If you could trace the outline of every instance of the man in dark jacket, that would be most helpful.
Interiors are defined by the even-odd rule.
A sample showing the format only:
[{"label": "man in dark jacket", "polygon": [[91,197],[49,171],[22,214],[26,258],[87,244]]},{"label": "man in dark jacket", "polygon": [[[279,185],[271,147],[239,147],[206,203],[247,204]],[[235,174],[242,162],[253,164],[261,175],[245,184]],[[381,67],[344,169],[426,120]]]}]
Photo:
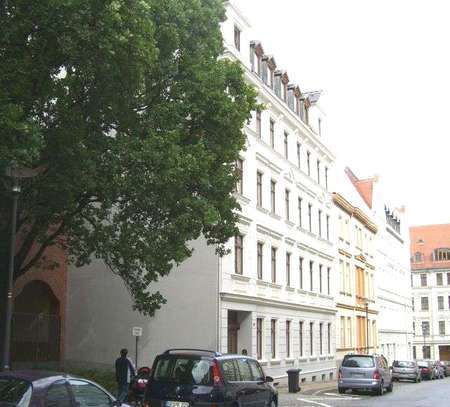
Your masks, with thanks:
[{"label": "man in dark jacket", "polygon": [[123,349],[119,352],[121,356],[115,361],[115,367],[116,379],[118,386],[118,399],[119,403],[124,402],[128,394],[129,387],[131,380],[135,375],[135,368],[132,361],[127,357],[128,351],[127,349]]}]

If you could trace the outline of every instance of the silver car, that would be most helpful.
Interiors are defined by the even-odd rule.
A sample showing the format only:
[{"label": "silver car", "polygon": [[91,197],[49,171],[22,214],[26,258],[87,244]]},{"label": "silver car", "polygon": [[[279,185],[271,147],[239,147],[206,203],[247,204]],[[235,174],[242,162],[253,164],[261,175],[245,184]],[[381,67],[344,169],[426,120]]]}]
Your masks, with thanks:
[{"label": "silver car", "polygon": [[389,366],[384,356],[380,355],[354,354],[347,354],[343,360],[338,375],[338,389],[339,393],[344,393],[347,389],[356,390],[367,390],[372,392],[377,395],[382,395],[384,391],[391,392],[393,389],[393,382]]},{"label": "silver car", "polygon": [[394,381],[405,380],[412,380],[417,383],[421,381],[421,373],[419,367],[415,361],[397,361],[397,360],[393,362],[392,369],[392,377]]}]

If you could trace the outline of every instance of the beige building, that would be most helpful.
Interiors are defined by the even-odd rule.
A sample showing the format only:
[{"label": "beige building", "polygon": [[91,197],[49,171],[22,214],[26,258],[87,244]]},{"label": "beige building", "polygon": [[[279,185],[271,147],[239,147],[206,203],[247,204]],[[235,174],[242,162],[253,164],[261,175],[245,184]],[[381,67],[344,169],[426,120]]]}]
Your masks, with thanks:
[{"label": "beige building", "polygon": [[375,283],[374,240],[378,229],[367,214],[369,209],[343,171],[338,183],[341,192],[332,194],[336,212],[338,237],[336,262],[339,278],[337,285],[336,300],[337,315],[336,320],[337,327],[336,350],[336,358],[338,362],[348,353],[352,352],[375,353],[378,343],[377,319],[378,311],[376,302]]}]

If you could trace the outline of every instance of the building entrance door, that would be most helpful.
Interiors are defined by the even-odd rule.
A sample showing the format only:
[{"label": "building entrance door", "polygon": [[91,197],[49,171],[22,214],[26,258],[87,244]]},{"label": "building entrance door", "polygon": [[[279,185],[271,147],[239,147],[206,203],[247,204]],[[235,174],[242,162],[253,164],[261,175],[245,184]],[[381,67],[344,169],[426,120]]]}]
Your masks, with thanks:
[{"label": "building entrance door", "polygon": [[238,320],[238,312],[229,310],[228,313],[228,353],[234,354],[238,353],[238,331],[240,327]]}]

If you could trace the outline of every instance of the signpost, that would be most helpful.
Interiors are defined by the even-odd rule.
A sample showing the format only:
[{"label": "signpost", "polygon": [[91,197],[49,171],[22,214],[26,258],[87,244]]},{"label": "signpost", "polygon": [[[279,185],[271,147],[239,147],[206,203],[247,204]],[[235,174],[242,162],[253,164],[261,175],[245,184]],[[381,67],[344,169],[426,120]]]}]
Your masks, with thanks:
[{"label": "signpost", "polygon": [[132,330],[132,334],[135,338],[136,342],[135,343],[135,362],[136,370],[138,367],[138,341],[140,336],[142,336],[143,329],[141,328],[143,327],[133,327]]}]

